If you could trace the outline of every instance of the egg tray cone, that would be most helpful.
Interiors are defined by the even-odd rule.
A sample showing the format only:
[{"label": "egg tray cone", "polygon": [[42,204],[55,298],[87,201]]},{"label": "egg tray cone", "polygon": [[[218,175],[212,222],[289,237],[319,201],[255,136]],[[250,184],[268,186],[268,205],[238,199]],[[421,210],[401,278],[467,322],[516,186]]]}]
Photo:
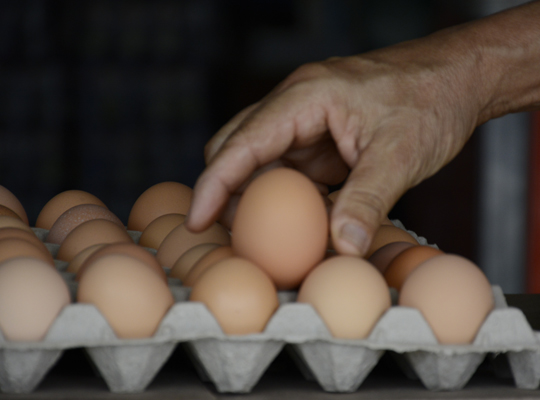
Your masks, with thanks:
[{"label": "egg tray cone", "polygon": [[[262,333],[238,336],[225,336],[214,317],[202,303],[188,301],[190,289],[182,286],[179,280],[169,279],[169,286],[176,302],[167,313],[153,337],[142,339],[118,339],[107,321],[94,305],[73,303],[62,309],[42,342],[10,342],[0,335],[0,391],[12,393],[33,392],[65,349],[83,347],[112,392],[143,392],[179,344],[186,348],[202,380],[212,381],[219,392],[247,393],[255,386],[279,352],[285,348],[290,352],[306,379],[316,380],[326,392],[351,392],[359,389],[384,352],[390,351],[407,376],[419,378],[428,390],[458,390],[466,384],[486,355],[504,353],[517,388],[536,389],[540,383],[540,333],[533,331],[520,310],[507,306],[501,288],[492,286],[496,306],[486,319],[472,344],[464,345],[440,345],[419,310],[394,305],[381,317],[368,338],[361,340],[349,340],[333,338],[322,320],[310,304],[296,303],[295,292],[279,292],[280,305]],[[71,274],[66,272],[67,263],[56,260],[57,267],[63,274],[74,296],[78,287]],[[35,229],[36,233],[43,241],[46,237],[47,231]],[[47,244],[54,257],[59,246]],[[130,232],[136,243],[141,235],[137,232]]]}]

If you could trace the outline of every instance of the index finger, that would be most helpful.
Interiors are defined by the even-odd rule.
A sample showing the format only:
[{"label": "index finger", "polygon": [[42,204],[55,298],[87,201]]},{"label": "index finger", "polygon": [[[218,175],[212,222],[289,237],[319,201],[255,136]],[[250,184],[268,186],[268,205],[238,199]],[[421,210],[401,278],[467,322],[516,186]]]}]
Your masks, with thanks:
[{"label": "index finger", "polygon": [[278,94],[269,101],[247,117],[228,137],[199,178],[195,186],[190,210],[187,217],[187,227],[195,233],[203,230],[216,220],[223,209],[230,195],[247,180],[256,169],[268,163],[277,159],[287,151],[299,136],[311,136],[326,133],[326,117],[323,108],[303,96],[299,98],[298,93],[287,91]]}]

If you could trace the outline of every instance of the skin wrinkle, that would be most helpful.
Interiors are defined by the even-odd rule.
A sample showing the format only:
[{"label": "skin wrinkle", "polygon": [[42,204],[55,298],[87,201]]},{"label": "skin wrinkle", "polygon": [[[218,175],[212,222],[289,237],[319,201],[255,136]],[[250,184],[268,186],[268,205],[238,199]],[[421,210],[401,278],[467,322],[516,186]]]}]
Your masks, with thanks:
[{"label": "skin wrinkle", "polygon": [[[194,188],[193,206],[198,214],[191,225],[188,215],[188,226],[196,231],[209,222],[208,213],[214,214],[227,200],[224,188],[239,194],[239,187],[249,180],[245,179],[258,166],[277,159],[275,166],[287,162],[308,175],[316,183],[339,178],[342,172],[351,169],[342,192],[333,208],[331,226],[336,251],[358,256],[359,249],[340,240],[340,231],[345,223],[356,223],[365,229],[368,242],[381,219],[405,191],[443,168],[463,148],[476,126],[494,117],[540,105],[540,79],[536,72],[540,64],[540,2],[536,1],[512,10],[441,31],[428,36],[360,55],[301,65],[258,104],[233,120],[218,132],[207,153],[223,163],[212,163]],[[245,141],[236,144],[252,147],[252,158],[243,153],[242,157],[228,147],[236,136],[243,136]],[[207,186],[215,183],[205,178],[205,173],[229,179],[229,186],[215,189]],[[362,234],[353,228],[346,231],[361,240]],[[334,175],[332,170],[340,166],[345,169]],[[336,143],[330,148],[328,140],[332,137]],[[354,193],[354,200],[348,200],[347,193]]]}]

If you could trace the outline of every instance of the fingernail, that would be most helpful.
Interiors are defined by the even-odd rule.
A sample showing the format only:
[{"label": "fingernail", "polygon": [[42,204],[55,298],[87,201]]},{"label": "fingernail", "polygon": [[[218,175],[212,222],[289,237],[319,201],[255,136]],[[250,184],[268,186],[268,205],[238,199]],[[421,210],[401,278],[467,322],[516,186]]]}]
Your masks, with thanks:
[{"label": "fingernail", "polygon": [[[350,249],[350,253],[361,255],[365,254],[367,251],[368,241],[368,237],[366,231],[361,227],[352,223],[348,223],[343,226],[341,232],[340,239],[346,242],[343,247],[350,247]],[[347,252],[349,252],[347,248]]]}]

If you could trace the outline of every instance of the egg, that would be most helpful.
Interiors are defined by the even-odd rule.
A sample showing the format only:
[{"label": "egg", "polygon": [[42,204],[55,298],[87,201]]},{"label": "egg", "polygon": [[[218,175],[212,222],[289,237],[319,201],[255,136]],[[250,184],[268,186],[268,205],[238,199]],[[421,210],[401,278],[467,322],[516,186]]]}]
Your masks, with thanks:
[{"label": "egg", "polygon": [[248,259],[263,269],[272,279],[279,289],[291,289],[297,287],[310,270],[324,258],[327,249],[328,233],[328,218],[324,201],[318,190],[311,180],[298,171],[287,168],[276,168],[262,174],[255,178],[247,187],[240,199],[231,229],[233,250],[238,256]]},{"label": "egg", "polygon": [[138,259],[124,254],[109,254],[95,260],[87,269],[80,280],[77,296],[78,302],[94,304],[109,323],[116,335],[120,338],[143,338],[153,336],[166,313],[173,304],[174,300],[168,286],[158,274]]},{"label": "egg", "polygon": [[106,245],[105,243],[99,243],[90,246],[81,251],[69,262],[66,272],[74,273],[77,274],[79,270],[82,266],[88,257],[98,250],[100,248]]},{"label": "egg", "polygon": [[14,341],[40,341],[45,337],[52,324],[63,308],[70,303],[70,295],[67,286],[59,273],[40,259],[19,257],[0,263],[0,329],[7,340]]},{"label": "egg", "polygon": [[115,223],[104,219],[95,219],[84,222],[72,230],[66,237],[60,246],[56,257],[61,260],[70,262],[79,252],[92,245],[100,243],[113,243],[117,242],[130,243],[134,243],[125,228],[119,226]]},{"label": "egg", "polygon": [[41,240],[30,230],[30,231],[17,228],[9,227],[4,228],[0,228],[0,240],[10,238],[14,238],[23,239],[31,243],[37,247],[42,249],[43,252],[47,253],[49,252],[47,248]]},{"label": "egg", "polygon": [[50,230],[54,223],[64,212],[73,207],[82,204],[95,204],[107,208],[105,204],[97,197],[85,191],[79,190],[67,190],[56,195],[47,202],[38,215],[35,226],[39,228]]},{"label": "egg", "polygon": [[447,254],[434,257],[424,262],[411,273],[402,286],[399,298],[399,305],[419,309],[441,344],[467,344],[472,342],[485,319],[494,307],[494,301],[490,283],[481,270],[473,263],[467,259],[458,255]]},{"label": "egg", "polygon": [[192,233],[182,224],[173,229],[166,237],[163,241],[158,250],[156,256],[161,265],[166,267],[171,268],[175,263],[186,251],[195,246],[204,243],[214,243],[222,245],[230,245],[231,240],[228,232],[220,223],[215,223],[204,231],[199,233]]},{"label": "egg", "polygon": [[32,243],[26,239],[16,238],[5,238],[0,241],[0,262],[19,257],[29,257],[38,259],[47,264],[51,267],[55,267],[54,261],[52,256],[48,251],[46,247],[42,245],[40,246]]},{"label": "egg", "polygon": [[383,246],[378,249],[369,257],[368,261],[374,265],[383,274],[392,260],[399,254],[406,249],[415,245],[409,242],[392,242]]},{"label": "egg", "polygon": [[1,205],[0,206],[0,215],[8,216],[22,220],[17,213],[5,206]]},{"label": "egg", "polygon": [[167,277],[163,268],[159,264],[156,257],[142,247],[139,246],[134,243],[112,243],[108,244],[105,244],[90,255],[79,269],[76,276],[76,280],[80,280],[80,279],[87,267],[99,258],[109,254],[124,254],[136,258],[144,263],[157,274],[165,282],[167,282]]},{"label": "egg", "polygon": [[224,259],[208,268],[196,281],[191,291],[190,301],[203,302],[217,320],[224,333],[231,335],[244,335],[262,332],[271,317],[279,305],[276,288],[270,278],[258,267],[249,261],[236,257]]},{"label": "egg", "polygon": [[87,221],[94,219],[106,219],[115,223],[123,228],[124,226],[120,219],[118,217],[105,207],[93,204],[80,204],[67,210],[59,216],[50,229],[46,239],[47,243],[61,244],[65,238],[74,228]]},{"label": "egg", "polygon": [[132,206],[128,219],[127,229],[143,232],[151,222],[162,215],[174,213],[186,215],[191,205],[192,189],[189,187],[178,182],[172,182],[163,182],[153,185],[141,194]]},{"label": "egg", "polygon": [[410,273],[425,261],[433,257],[445,254],[441,250],[428,246],[417,245],[406,249],[395,257],[389,264],[387,269],[384,273],[385,281],[386,279],[388,285],[395,288],[399,291]]},{"label": "egg", "polygon": [[0,215],[0,228],[12,227],[28,231],[29,232],[33,233],[32,229],[25,223],[20,219],[5,215]]},{"label": "egg", "polygon": [[0,205],[5,207],[12,211],[27,225],[29,225],[29,221],[25,210],[21,203],[15,195],[8,189],[0,184]]},{"label": "egg", "polygon": [[155,219],[145,228],[140,237],[139,241],[139,245],[155,249],[158,249],[165,237],[175,228],[185,222],[185,215],[179,214],[165,214]]},{"label": "egg", "polygon": [[408,242],[417,245],[418,241],[410,234],[406,230],[396,227],[393,225],[386,225],[384,224],[379,227],[374,236],[372,242],[368,251],[365,256],[365,258],[369,258],[374,252],[383,246],[389,243],[394,242]]},{"label": "egg", "polygon": [[204,243],[195,246],[185,252],[177,260],[173,265],[169,274],[169,277],[179,279],[183,281],[186,277],[189,271],[196,263],[201,258],[206,254],[211,251],[221,246],[221,245],[214,243]]},{"label": "egg", "polygon": [[190,270],[184,280],[183,285],[187,287],[191,287],[204,271],[206,271],[209,267],[222,260],[226,258],[233,257],[234,255],[232,248],[229,246],[221,246],[204,255],[201,259],[197,261],[195,265]]},{"label": "egg", "polygon": [[332,335],[337,338],[350,339],[363,339],[368,337],[373,328],[380,318],[391,305],[390,293],[382,274],[372,265],[367,261],[361,258],[349,256],[335,256],[324,261],[311,271],[302,284],[298,293],[298,302],[311,304],[325,323]]}]

